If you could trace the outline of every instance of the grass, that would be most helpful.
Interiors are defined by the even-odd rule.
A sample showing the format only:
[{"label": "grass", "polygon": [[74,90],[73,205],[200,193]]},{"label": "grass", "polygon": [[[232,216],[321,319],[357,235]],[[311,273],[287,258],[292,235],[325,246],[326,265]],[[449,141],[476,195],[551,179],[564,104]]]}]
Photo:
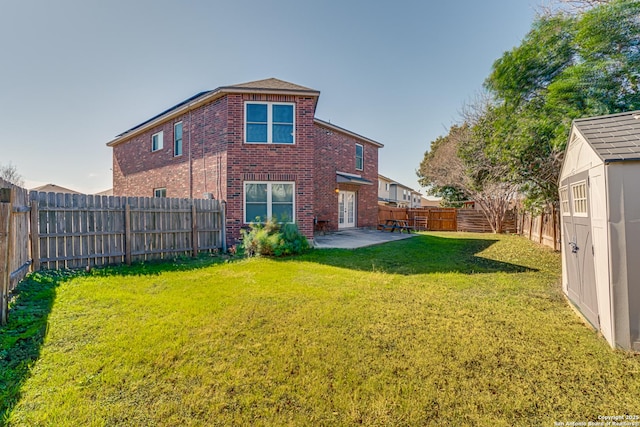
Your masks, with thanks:
[{"label": "grass", "polygon": [[[288,259],[252,259],[226,263],[200,261],[175,265],[148,265],[95,271],[75,277],[59,277],[40,287],[26,283],[25,302],[14,304],[9,327],[1,330],[2,377],[14,379],[2,397],[7,425],[296,425],[551,425],[555,422],[597,422],[599,416],[640,414],[640,357],[612,349],[568,307],[559,288],[560,256],[516,236],[435,233],[359,250],[323,250]],[[18,321],[31,300],[45,300],[39,315]],[[8,363],[3,356],[30,339],[31,351],[13,354]],[[40,298],[33,289],[42,289],[49,296]]]}]

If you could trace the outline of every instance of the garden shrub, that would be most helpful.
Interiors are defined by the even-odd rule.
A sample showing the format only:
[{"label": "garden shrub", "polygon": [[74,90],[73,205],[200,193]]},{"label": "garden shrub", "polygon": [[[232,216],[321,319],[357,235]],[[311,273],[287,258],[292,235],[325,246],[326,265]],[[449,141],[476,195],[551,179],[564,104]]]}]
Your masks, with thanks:
[{"label": "garden shrub", "polygon": [[305,236],[301,234],[296,224],[288,223],[280,223],[271,218],[262,224],[257,222],[251,225],[248,231],[242,230],[244,252],[248,256],[255,256],[257,255],[278,257],[299,254],[311,248]]}]

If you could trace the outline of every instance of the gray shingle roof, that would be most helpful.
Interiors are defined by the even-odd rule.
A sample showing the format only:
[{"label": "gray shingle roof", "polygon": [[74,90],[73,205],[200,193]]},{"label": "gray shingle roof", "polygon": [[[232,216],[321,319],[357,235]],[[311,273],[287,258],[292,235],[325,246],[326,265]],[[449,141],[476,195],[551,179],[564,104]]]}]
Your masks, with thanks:
[{"label": "gray shingle roof", "polygon": [[640,111],[629,112],[609,115],[575,120],[574,125],[601,158],[606,162],[610,162],[630,160],[640,160]]},{"label": "gray shingle roof", "polygon": [[264,90],[292,91],[303,92],[312,92],[316,93],[317,91],[313,89],[288,82],[274,78],[266,79],[228,86],[222,87],[220,89],[241,89]]}]

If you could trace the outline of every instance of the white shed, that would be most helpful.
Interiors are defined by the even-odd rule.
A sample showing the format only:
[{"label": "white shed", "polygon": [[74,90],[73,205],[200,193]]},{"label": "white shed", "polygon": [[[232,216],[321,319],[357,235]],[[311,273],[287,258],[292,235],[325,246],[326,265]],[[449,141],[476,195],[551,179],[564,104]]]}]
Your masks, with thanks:
[{"label": "white shed", "polygon": [[640,351],[640,111],[574,120],[559,180],[560,203],[562,230],[563,290],[570,300],[593,326],[600,330],[612,347]]}]

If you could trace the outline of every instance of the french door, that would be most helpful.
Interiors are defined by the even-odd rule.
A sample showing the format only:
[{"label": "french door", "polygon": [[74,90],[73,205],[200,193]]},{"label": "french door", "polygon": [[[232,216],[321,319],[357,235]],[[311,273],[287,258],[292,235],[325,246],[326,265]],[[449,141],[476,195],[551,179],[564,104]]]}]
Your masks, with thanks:
[{"label": "french door", "polygon": [[338,226],[340,228],[351,228],[355,227],[356,223],[356,193],[347,191],[340,191],[338,195],[339,199]]}]

